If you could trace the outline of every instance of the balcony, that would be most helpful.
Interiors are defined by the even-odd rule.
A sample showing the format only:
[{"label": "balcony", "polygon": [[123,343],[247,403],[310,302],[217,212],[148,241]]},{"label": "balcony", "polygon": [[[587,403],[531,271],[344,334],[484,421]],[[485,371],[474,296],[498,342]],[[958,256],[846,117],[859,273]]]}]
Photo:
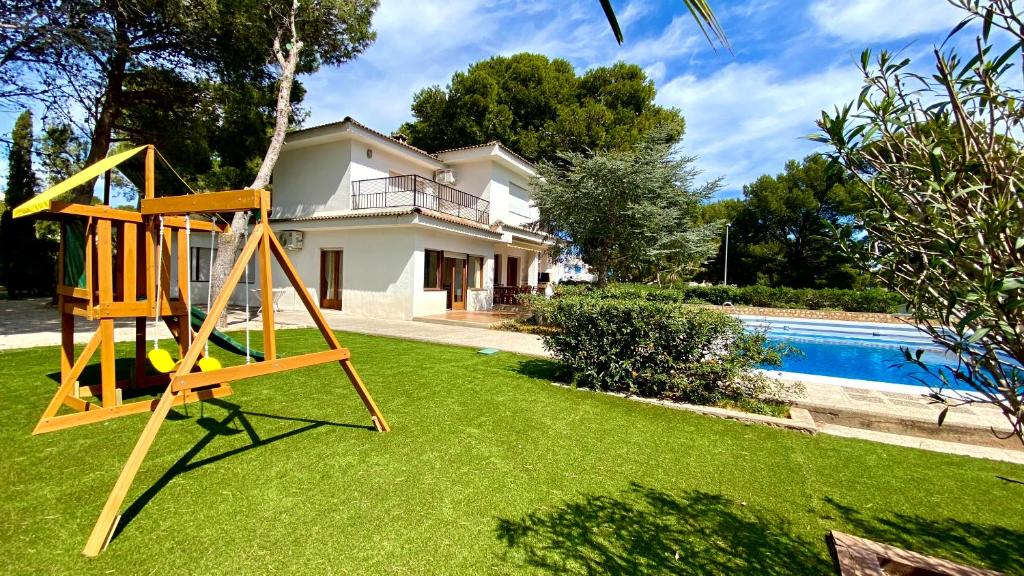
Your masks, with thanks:
[{"label": "balcony", "polygon": [[489,224],[489,202],[480,198],[441,183],[416,175],[403,175],[384,178],[353,181],[352,210],[363,209],[418,207],[484,224]]}]

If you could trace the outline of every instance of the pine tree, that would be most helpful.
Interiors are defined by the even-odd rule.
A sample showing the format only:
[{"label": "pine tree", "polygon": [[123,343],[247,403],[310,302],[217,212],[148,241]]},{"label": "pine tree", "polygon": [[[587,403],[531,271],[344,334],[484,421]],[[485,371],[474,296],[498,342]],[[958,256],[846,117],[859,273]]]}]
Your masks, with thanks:
[{"label": "pine tree", "polygon": [[8,208],[0,220],[0,277],[7,288],[9,297],[13,298],[43,291],[46,287],[37,285],[41,276],[37,272],[40,267],[49,267],[39,260],[48,250],[36,240],[34,221],[27,219],[13,219],[13,210],[36,194],[36,178],[32,168],[31,152],[32,144],[32,112],[27,110],[18,117],[12,132],[12,145],[8,156],[9,166],[5,202]]}]

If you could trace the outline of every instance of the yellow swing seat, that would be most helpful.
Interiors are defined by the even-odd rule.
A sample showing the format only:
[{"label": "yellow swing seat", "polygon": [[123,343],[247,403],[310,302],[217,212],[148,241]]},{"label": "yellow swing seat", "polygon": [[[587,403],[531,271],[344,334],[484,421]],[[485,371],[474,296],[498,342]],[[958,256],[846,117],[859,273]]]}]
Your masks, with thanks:
[{"label": "yellow swing seat", "polygon": [[[161,373],[167,374],[173,372],[178,368],[180,361],[175,361],[167,350],[159,349],[154,349],[147,352],[147,357],[154,369]],[[222,365],[217,359],[210,356],[202,357],[198,362],[198,366],[201,372],[208,372],[221,369]]]},{"label": "yellow swing seat", "polygon": [[221,369],[222,365],[217,359],[211,356],[206,356],[198,359],[198,366],[201,372],[209,372]]},{"label": "yellow swing seat", "polygon": [[171,357],[170,353],[162,349],[152,349],[147,353],[147,357],[154,369],[161,373],[167,374],[176,370],[178,363]]}]

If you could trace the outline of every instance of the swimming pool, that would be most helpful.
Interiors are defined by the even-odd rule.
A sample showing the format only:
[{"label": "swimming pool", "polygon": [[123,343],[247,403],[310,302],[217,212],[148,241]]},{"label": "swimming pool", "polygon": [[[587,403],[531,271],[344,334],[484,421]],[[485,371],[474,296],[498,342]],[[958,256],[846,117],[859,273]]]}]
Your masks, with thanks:
[{"label": "swimming pool", "polygon": [[[921,393],[928,384],[937,386],[941,383],[935,375],[937,369],[950,366],[955,360],[948,357],[943,350],[935,346],[927,335],[914,327],[908,325],[814,320],[805,319],[738,316],[750,330],[765,330],[770,342],[788,344],[801,352],[785,357],[781,367],[762,367],[772,373],[791,378],[806,375],[822,377],[817,381],[873,388],[883,388],[895,384],[901,387],[892,389]],[[921,360],[932,369],[932,375],[906,361],[900,347],[925,350]],[[954,389],[969,390],[965,384],[955,383]],[[918,386],[919,390],[901,389],[907,386]],[[831,379],[845,379],[849,382],[830,382]]]}]

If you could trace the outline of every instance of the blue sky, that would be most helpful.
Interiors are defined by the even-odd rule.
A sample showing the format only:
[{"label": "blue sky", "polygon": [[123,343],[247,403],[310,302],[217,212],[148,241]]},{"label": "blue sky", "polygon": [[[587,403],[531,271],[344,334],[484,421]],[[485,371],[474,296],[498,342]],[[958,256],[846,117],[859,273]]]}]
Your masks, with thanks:
[{"label": "blue sky", "polygon": [[508,0],[383,0],[375,21],[378,41],[353,63],[321,72],[304,80],[309,91],[305,104],[310,113],[307,126],[333,121],[348,115],[387,133],[411,118],[409,107],[415,91],[433,84],[446,85],[453,72],[492,55],[527,51],[568,59],[579,70],[623,60],[643,66],[658,86],[658,104],[680,108],[687,121],[684,152],[695,156],[706,177],[725,177],[721,198],[739,196],[742,186],[763,173],[779,173],[788,159],[800,158],[820,147],[802,137],[814,131],[814,121],[822,110],[855,98],[861,82],[853,61],[864,47],[899,49],[926,65],[932,49],[963,16],[944,0],[776,0],[710,1],[732,44],[734,54],[710,48],[680,0],[614,2],[626,38],[623,46],[616,45],[597,1]]},{"label": "blue sky", "polygon": [[[626,37],[624,45],[616,45],[597,0],[383,0],[373,22],[379,39],[355,61],[305,77],[307,126],[339,120],[347,114],[380,131],[389,132],[411,118],[410,106],[414,92],[432,84],[446,85],[452,74],[476,61],[495,55],[527,51],[568,59],[579,71],[621,60],[642,65],[657,84],[659,104],[680,108],[688,124],[683,151],[698,157],[697,164],[707,178],[724,176],[724,187],[718,197],[738,197],[743,186],[762,174],[780,172],[785,162],[822,148],[802,137],[814,131],[814,121],[823,109],[854,99],[861,85],[853,60],[864,47],[899,49],[924,66],[929,64],[931,50],[963,16],[943,0],[710,0],[732,44],[733,53],[710,48],[680,0],[640,1],[613,0]],[[0,131],[10,133],[14,115],[0,114]]]}]

